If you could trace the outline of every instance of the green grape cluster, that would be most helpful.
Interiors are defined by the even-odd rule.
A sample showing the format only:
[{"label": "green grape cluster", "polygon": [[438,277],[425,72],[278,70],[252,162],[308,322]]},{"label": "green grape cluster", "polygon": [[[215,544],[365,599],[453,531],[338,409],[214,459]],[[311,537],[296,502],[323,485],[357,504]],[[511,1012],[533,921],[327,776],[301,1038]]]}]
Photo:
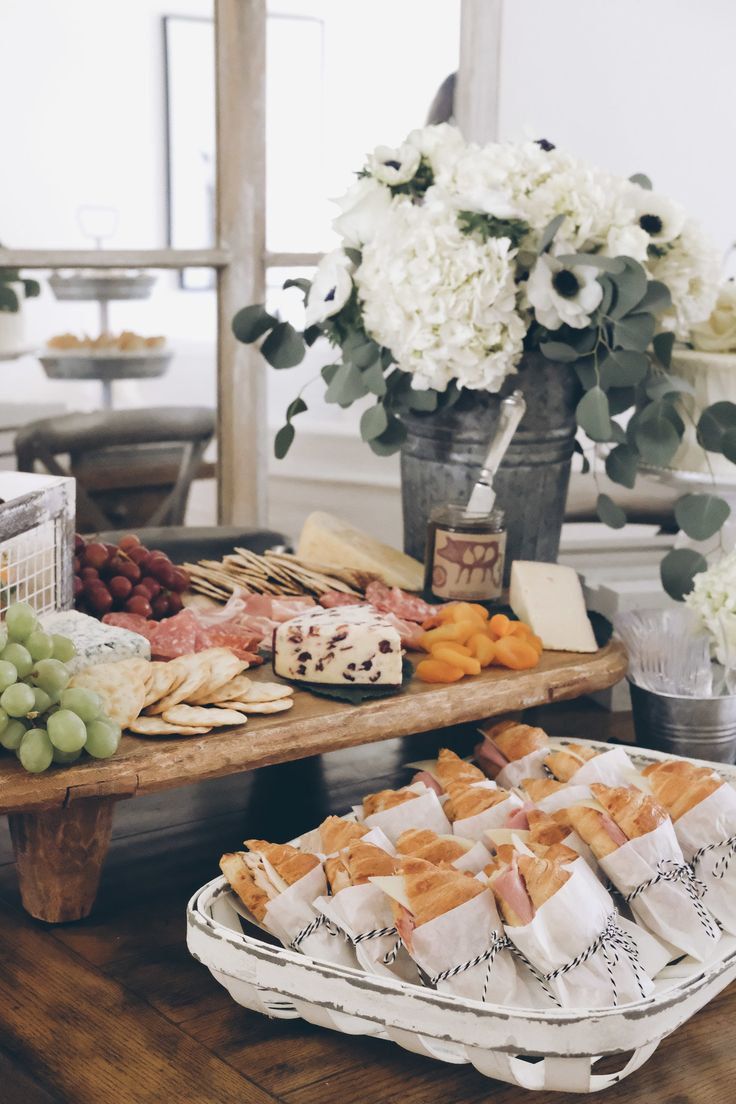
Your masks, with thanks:
[{"label": "green grape cluster", "polygon": [[92,757],[102,759],[112,756],[119,746],[121,731],[117,724],[104,715],[104,702],[94,691],[69,686],[71,675],[66,664],[75,656],[74,642],[63,636],[44,632],[33,609],[27,603],[16,603],[8,608],[4,622],[0,622],[0,746],[15,752],[23,767],[31,773],[41,773],[53,763],[73,764],[85,750]]}]

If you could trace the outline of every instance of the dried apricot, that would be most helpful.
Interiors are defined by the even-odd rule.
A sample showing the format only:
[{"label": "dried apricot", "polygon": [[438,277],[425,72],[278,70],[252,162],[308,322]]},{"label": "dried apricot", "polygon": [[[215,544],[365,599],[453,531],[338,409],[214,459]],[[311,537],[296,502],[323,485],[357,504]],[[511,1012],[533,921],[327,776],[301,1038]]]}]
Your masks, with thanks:
[{"label": "dried apricot", "polygon": [[432,648],[431,656],[435,659],[457,667],[464,673],[471,675],[476,675],[480,673],[481,666],[477,658],[460,654],[457,650],[450,645],[440,642]]},{"label": "dried apricot", "polygon": [[432,658],[418,662],[416,669],[416,676],[422,681],[429,683],[452,683],[458,681],[464,677],[464,672],[456,666]]},{"label": "dried apricot", "polygon": [[496,643],[495,662],[514,670],[522,670],[534,667],[539,663],[539,655],[535,647],[530,643],[516,636],[505,636]]}]

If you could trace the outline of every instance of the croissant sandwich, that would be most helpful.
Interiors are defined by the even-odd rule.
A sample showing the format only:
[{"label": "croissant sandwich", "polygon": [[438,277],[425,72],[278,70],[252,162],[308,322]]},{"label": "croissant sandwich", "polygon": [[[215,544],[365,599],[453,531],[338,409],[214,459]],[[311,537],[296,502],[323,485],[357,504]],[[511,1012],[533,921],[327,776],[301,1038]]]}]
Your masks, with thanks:
[{"label": "croissant sandwich", "polygon": [[415,799],[420,795],[413,790],[405,789],[393,790],[388,789],[367,795],[363,798],[363,811],[365,817],[391,809],[410,800]]},{"label": "croissant sandwich", "polygon": [[475,748],[474,757],[485,772],[494,778],[509,762],[521,759],[533,752],[550,746],[548,737],[542,729],[511,721],[504,721],[480,730],[485,740]]},{"label": "croissant sandwich", "polygon": [[569,782],[577,771],[588,761],[596,757],[600,753],[591,747],[575,743],[570,743],[565,748],[553,751],[544,759],[545,764],[559,782]]},{"label": "croissant sandwich", "polygon": [[248,851],[224,854],[220,861],[220,869],[233,890],[259,922],[263,921],[269,902],[321,863],[317,855],[301,852],[287,844],[282,845],[260,840],[247,840]]},{"label": "croissant sandwich", "polygon": [[649,782],[657,801],[666,809],[674,822],[726,783],[713,769],[706,767],[700,767],[683,760],[671,760],[649,764],[642,772]]},{"label": "croissant sandwich", "polygon": [[486,776],[479,768],[457,756],[453,751],[444,748],[439,751],[435,769],[436,776],[445,790],[449,783],[464,783],[468,785],[477,782],[486,780]]},{"label": "croissant sandwich", "polygon": [[342,817],[330,815],[320,825],[318,829],[322,843],[322,849],[326,855],[341,850],[350,843],[363,837],[369,831],[368,827]]},{"label": "croissant sandwich", "polygon": [[472,842],[453,836],[441,836],[428,829],[409,829],[400,835],[396,843],[396,848],[399,853],[404,856],[419,858],[438,866],[445,864],[451,864],[464,855],[473,846]]},{"label": "croissant sandwich", "polygon": [[397,861],[385,851],[371,844],[354,841],[336,855],[326,859],[324,864],[327,880],[332,894],[335,895],[347,887],[368,884],[371,877],[393,875]]},{"label": "croissant sandwich", "polygon": [[489,881],[505,923],[510,926],[522,926],[530,923],[538,909],[568,881],[570,874],[559,861],[543,857],[514,853],[511,861],[500,869],[492,870]]},{"label": "croissant sandwich", "polygon": [[649,795],[634,787],[610,787],[597,783],[591,783],[591,791],[602,807],[603,811],[584,805],[570,807],[555,814],[555,819],[572,827],[591,848],[597,859],[602,859],[611,854],[629,840],[648,834],[669,818],[666,810]]},{"label": "croissant sandwich", "polygon": [[412,934],[414,930],[474,898],[486,891],[486,887],[471,875],[447,867],[439,868],[421,859],[415,858],[405,858],[398,867],[398,877],[392,880],[390,885],[379,878],[377,882],[390,897],[395,926],[405,945],[411,952],[412,946]]},{"label": "croissant sandwich", "polygon": [[450,822],[454,822],[474,816],[508,799],[510,792],[500,787],[469,785],[462,783],[448,783],[447,791],[449,796],[443,807],[445,814]]},{"label": "croissant sandwich", "polygon": [[565,783],[549,778],[527,778],[522,781],[521,785],[531,801],[538,802],[566,788]]},{"label": "croissant sandwich", "polygon": [[[561,843],[547,845],[531,842],[527,840],[525,845],[535,856],[557,864],[563,865],[571,863],[579,859],[580,855],[572,849]],[[490,878],[502,871],[512,863],[515,857],[521,857],[514,845],[510,843],[498,844],[493,861],[484,868],[483,873]]]},{"label": "croissant sandwich", "polygon": [[555,817],[540,810],[527,810],[527,819],[529,827],[529,836],[527,841],[529,845],[538,844],[545,846],[549,846],[562,843],[570,833],[570,828],[566,825],[559,822]]}]

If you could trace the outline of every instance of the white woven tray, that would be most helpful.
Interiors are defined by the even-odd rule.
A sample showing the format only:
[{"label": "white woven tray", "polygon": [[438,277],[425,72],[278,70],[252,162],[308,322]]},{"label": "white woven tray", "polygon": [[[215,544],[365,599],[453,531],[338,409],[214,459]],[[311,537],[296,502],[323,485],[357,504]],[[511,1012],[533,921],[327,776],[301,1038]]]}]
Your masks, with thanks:
[{"label": "white woven tray", "polygon": [[[653,995],[638,1003],[602,1010],[524,1010],[473,1001],[318,960],[244,934],[241,916],[243,909],[222,877],[211,881],[192,896],[187,909],[187,944],[193,957],[204,964],[240,1005],[274,1018],[297,1018],[347,1034],[365,1034],[390,1040],[411,1051],[457,1065],[470,1062],[484,1075],[529,1089],[586,1093],[606,1089],[640,1067],[661,1041],[717,995],[736,977],[736,938],[724,934],[711,961],[704,964],[686,959],[659,974]],[[595,1074],[595,1065],[603,1056],[621,1054],[621,1067],[615,1073]],[[670,756],[648,751],[631,756],[640,765]],[[736,767],[709,763],[732,784],[736,784]],[[604,750],[612,745],[592,742]]]}]

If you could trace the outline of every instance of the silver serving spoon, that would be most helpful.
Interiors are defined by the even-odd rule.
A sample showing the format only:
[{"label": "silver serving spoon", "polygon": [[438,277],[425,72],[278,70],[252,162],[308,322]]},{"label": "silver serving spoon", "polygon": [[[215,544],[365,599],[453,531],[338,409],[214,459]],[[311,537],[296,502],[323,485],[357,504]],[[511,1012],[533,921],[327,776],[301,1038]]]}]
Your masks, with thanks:
[{"label": "silver serving spoon", "polygon": [[496,495],[493,485],[495,475],[514,435],[526,411],[526,404],[523,394],[520,390],[516,390],[501,402],[498,424],[478,479],[474,486],[466,507],[466,514],[489,514],[494,507]]}]

